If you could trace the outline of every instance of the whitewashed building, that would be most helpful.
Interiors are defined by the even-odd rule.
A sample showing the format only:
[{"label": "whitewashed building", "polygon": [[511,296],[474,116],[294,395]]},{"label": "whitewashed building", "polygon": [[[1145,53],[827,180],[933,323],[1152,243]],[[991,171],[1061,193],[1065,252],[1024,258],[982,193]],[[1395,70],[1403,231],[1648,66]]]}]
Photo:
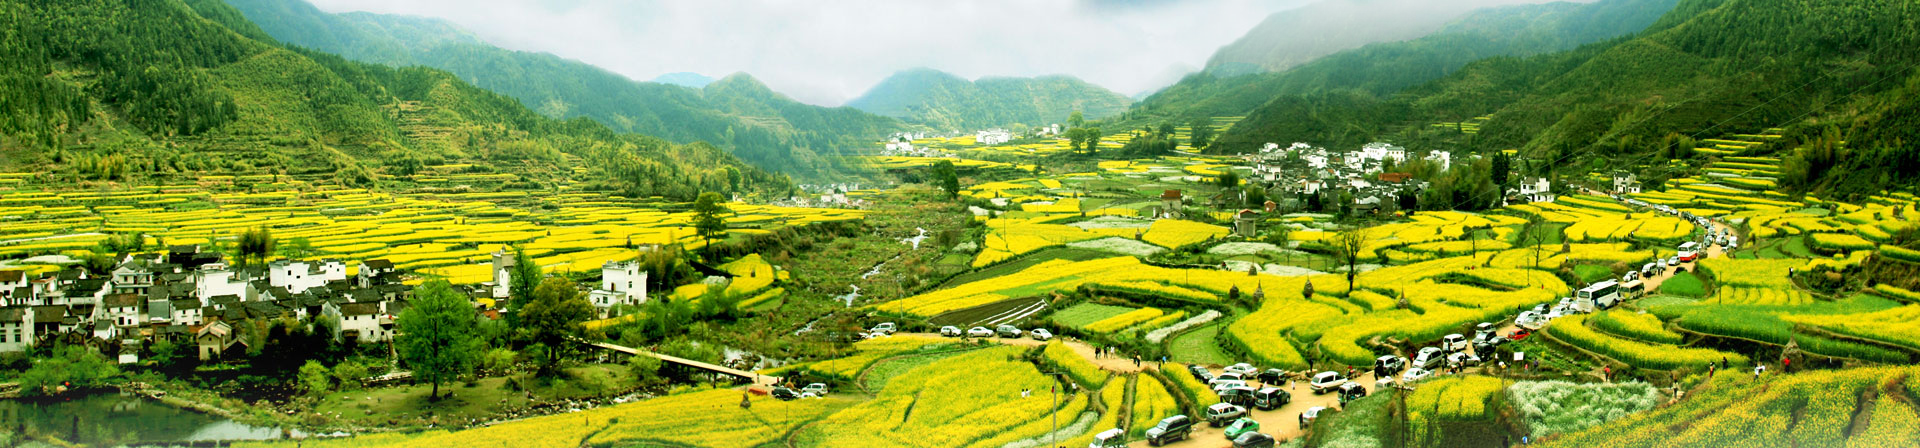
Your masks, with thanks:
[{"label": "whitewashed building", "polygon": [[993,145],[1006,143],[1010,141],[1012,137],[1011,133],[1002,129],[991,129],[976,132],[976,144],[981,145]]},{"label": "whitewashed building", "polygon": [[35,337],[34,332],[34,313],[30,307],[6,307],[0,309],[0,352],[22,352],[30,348]]},{"label": "whitewashed building", "polygon": [[236,272],[228,267],[223,263],[212,263],[204,266],[194,274],[196,296],[200,299],[203,306],[209,304],[209,300],[213,297],[225,295],[246,296],[248,285],[247,279],[236,276]]},{"label": "whitewashed building", "polygon": [[508,298],[510,294],[511,272],[515,262],[514,255],[501,250],[491,253],[492,261],[493,281],[491,285],[493,298],[498,299]]},{"label": "whitewashed building", "polygon": [[291,293],[298,294],[312,288],[321,287],[330,281],[346,280],[346,267],[343,262],[336,260],[323,260],[314,265],[306,261],[280,260],[269,264],[269,286],[286,288]]},{"label": "whitewashed building", "polygon": [[1518,191],[1519,195],[1525,198],[1529,202],[1552,202],[1556,199],[1551,190],[1551,182],[1546,178],[1542,177],[1526,178],[1520,183]]},{"label": "whitewashed building", "polygon": [[617,305],[638,305],[647,302],[647,281],[649,273],[640,269],[640,263],[633,261],[610,261],[603,265],[600,287],[590,292],[589,297],[595,307],[605,309]]}]

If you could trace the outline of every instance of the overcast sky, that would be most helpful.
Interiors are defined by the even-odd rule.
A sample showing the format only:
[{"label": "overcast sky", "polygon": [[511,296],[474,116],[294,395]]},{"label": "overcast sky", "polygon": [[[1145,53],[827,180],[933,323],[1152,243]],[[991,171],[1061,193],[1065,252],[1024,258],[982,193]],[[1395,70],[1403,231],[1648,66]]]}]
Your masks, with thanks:
[{"label": "overcast sky", "polygon": [[328,12],[360,11],[442,18],[457,23],[494,44],[516,50],[542,51],[590,63],[642,81],[671,72],[694,72],[717,78],[735,72],[746,72],[802,102],[833,106],[854,98],[895,71],[921,66],[942,70],[965,77],[1069,74],[1127,95],[1162,87],[1203,66],[1213,51],[1239,37],[1272,12],[1305,4],[1302,0],[663,0],[308,0]]}]

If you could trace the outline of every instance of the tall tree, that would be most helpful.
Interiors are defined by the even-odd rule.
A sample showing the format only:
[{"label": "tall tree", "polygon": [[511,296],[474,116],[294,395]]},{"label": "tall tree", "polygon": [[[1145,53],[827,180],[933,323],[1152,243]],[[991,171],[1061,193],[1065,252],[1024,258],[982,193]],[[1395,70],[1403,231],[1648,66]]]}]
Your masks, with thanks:
[{"label": "tall tree", "polygon": [[1346,278],[1351,292],[1355,286],[1357,265],[1364,246],[1369,240],[1366,229],[1362,227],[1353,227],[1337,233],[1329,243],[1336,260],[1346,265]]},{"label": "tall tree", "polygon": [[242,264],[246,264],[250,262],[263,262],[274,253],[276,241],[270,230],[263,225],[259,227],[242,232],[238,239],[237,248]]},{"label": "tall tree", "polygon": [[534,299],[526,305],[520,313],[521,323],[529,342],[540,347],[543,357],[540,367],[541,374],[550,374],[556,371],[560,361],[571,351],[572,343],[569,339],[579,339],[585,337],[585,330],[581,323],[593,317],[594,308],[577,289],[573,282],[562,278],[549,278],[542,282],[533,294]]},{"label": "tall tree", "polygon": [[1196,151],[1204,149],[1212,140],[1214,133],[1210,119],[1198,118],[1190,123],[1190,146]]},{"label": "tall tree", "polygon": [[703,251],[710,252],[711,240],[717,237],[724,237],[727,231],[727,226],[724,218],[720,215],[729,211],[723,204],[725,200],[718,192],[706,192],[699,195],[693,206],[693,210],[696,214],[695,227],[703,241]]},{"label": "tall tree", "polygon": [[945,192],[950,200],[956,198],[960,190],[959,182],[956,169],[952,161],[942,160],[935,163],[931,168],[931,176],[936,186]]},{"label": "tall tree", "polygon": [[439,386],[470,372],[479,356],[481,339],[478,335],[475,309],[465,296],[457,292],[445,280],[434,280],[424,284],[417,290],[409,308],[399,316],[397,341],[402,359],[415,377],[434,384],[429,399],[437,399]]},{"label": "tall tree", "polygon": [[1069,115],[1068,122],[1069,129],[1082,127],[1085,123],[1084,114],[1080,111],[1076,110]]},{"label": "tall tree", "polygon": [[1502,151],[1496,153],[1492,159],[1491,171],[1489,173],[1490,178],[1494,185],[1499,187],[1500,193],[1504,194],[1505,189],[1509,186],[1510,176],[1512,169],[1512,158],[1506,152]]},{"label": "tall tree", "polygon": [[541,269],[533,257],[523,248],[516,247],[513,266],[509,270],[509,310],[517,310],[525,305],[533,296],[534,291],[539,284],[542,277]]}]

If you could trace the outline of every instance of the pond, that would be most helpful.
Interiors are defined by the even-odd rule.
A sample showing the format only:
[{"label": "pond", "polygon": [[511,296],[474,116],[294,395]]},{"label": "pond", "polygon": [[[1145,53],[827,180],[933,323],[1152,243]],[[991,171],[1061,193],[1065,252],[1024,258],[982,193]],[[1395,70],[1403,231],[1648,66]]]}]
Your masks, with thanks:
[{"label": "pond", "polygon": [[0,427],[8,431],[24,430],[28,434],[38,437],[52,436],[85,446],[106,446],[223,440],[256,440],[280,438],[284,435],[280,429],[247,425],[224,418],[187,410],[137,396],[107,392],[100,393],[28,400],[0,400]]}]

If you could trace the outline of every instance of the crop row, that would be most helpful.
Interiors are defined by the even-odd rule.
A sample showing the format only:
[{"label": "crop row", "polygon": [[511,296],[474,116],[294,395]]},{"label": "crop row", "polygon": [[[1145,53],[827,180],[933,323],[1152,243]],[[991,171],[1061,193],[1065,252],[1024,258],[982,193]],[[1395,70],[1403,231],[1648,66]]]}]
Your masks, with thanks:
[{"label": "crop row", "polygon": [[1735,364],[1745,364],[1748,360],[1740,354],[1697,348],[1684,348],[1668,344],[1651,344],[1613,337],[1586,327],[1586,315],[1576,315],[1561,318],[1546,328],[1547,333],[1557,339],[1574,346],[1606,356],[1637,367],[1659,370],[1669,370],[1681,368],[1701,368],[1724,359]]}]

